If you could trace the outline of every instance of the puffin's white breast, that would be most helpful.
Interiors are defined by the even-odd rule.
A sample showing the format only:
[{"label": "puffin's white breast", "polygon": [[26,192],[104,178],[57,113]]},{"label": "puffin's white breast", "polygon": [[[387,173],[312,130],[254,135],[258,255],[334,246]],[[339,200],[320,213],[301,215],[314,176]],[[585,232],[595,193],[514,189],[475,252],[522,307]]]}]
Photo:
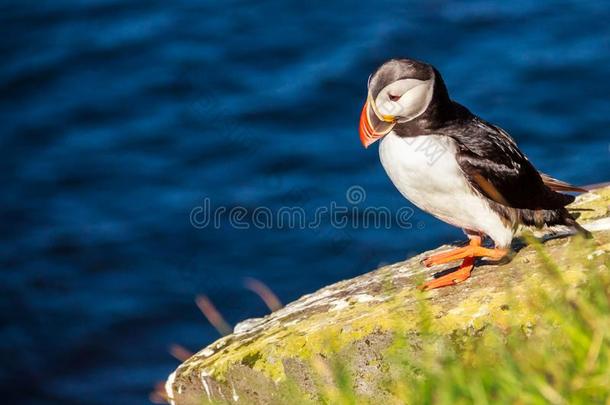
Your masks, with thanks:
[{"label": "puffin's white breast", "polygon": [[473,191],[455,159],[456,149],[454,141],[449,137],[438,135],[428,135],[409,138],[401,138],[392,131],[382,139],[379,150],[381,162],[388,175],[401,194],[421,209],[448,223],[462,228],[481,232],[491,237],[499,248],[510,244],[512,237],[512,230],[503,223],[499,215],[491,210],[486,200]]}]

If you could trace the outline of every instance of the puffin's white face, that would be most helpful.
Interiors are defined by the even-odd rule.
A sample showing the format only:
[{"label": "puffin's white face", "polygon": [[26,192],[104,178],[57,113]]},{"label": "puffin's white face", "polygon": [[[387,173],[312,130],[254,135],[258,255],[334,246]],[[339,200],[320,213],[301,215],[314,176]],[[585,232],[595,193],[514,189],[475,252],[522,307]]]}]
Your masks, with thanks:
[{"label": "puffin's white face", "polygon": [[428,80],[408,79],[398,80],[384,87],[376,97],[375,102],[377,112],[383,116],[393,116],[396,122],[407,122],[421,115],[427,108],[432,98],[434,85],[434,77]]},{"label": "puffin's white face", "polygon": [[412,60],[404,59],[400,60],[394,59],[383,64],[369,79],[367,100],[362,110],[359,129],[361,142],[367,147],[385,135],[391,132],[395,125],[399,123],[404,123],[415,119],[424,113],[434,98],[435,78],[434,70],[430,65]]}]

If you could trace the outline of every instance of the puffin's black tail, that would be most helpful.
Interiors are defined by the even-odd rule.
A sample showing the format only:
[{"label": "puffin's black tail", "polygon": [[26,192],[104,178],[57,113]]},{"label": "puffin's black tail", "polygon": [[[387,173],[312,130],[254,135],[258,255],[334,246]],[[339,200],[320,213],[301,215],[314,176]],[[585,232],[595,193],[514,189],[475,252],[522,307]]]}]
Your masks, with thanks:
[{"label": "puffin's black tail", "polygon": [[549,188],[554,191],[561,192],[569,192],[584,193],[590,190],[585,187],[575,186],[566,182],[556,179],[550,176],[543,173],[540,173],[543,183]]}]

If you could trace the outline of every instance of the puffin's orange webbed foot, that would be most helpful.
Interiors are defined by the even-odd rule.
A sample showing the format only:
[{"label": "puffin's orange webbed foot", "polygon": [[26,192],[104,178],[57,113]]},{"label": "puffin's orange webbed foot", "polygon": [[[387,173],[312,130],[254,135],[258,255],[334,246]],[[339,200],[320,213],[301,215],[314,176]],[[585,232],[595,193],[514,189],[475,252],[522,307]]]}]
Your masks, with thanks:
[{"label": "puffin's orange webbed foot", "polygon": [[486,248],[481,246],[481,237],[477,236],[471,236],[469,245],[427,257],[423,262],[427,267],[443,264],[463,259],[462,263],[457,270],[422,285],[419,288],[423,290],[427,290],[456,284],[469,278],[474,265],[475,258],[480,257],[487,257],[495,260],[499,260],[508,254],[508,249],[493,248],[495,249]]},{"label": "puffin's orange webbed foot", "polygon": [[458,259],[453,259],[453,257],[461,255],[468,251],[470,247],[469,245],[460,247],[426,257],[422,262],[426,267],[430,267],[434,265],[442,264],[457,260]]},{"label": "puffin's orange webbed foot", "polygon": [[423,264],[428,267],[447,263],[460,260],[469,257],[487,257],[493,260],[498,260],[504,257],[508,253],[508,249],[493,248],[495,249],[486,248],[481,246],[481,238],[478,236],[472,236],[468,245],[430,256],[423,260]]},{"label": "puffin's orange webbed foot", "polygon": [[474,268],[474,257],[466,257],[458,269],[450,273],[430,281],[418,287],[422,291],[439,288],[452,285],[457,284],[464,281],[470,277],[472,269]]}]

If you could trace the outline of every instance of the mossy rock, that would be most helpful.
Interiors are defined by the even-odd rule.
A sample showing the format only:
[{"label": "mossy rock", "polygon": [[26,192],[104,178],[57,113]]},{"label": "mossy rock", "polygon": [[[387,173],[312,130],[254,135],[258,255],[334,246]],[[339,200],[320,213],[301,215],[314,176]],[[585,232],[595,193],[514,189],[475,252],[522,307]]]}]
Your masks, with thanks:
[{"label": "mossy rock", "polygon": [[[290,389],[286,385],[294,384],[301,393],[309,393],[315,403],[316,383],[313,368],[338,355],[353,372],[353,390],[364,397],[375,398],[377,403],[384,403],[383,394],[377,387],[391,372],[384,360],[384,353],[398,333],[417,347],[418,334],[425,328],[432,328],[436,333],[465,339],[491,325],[500,328],[518,325],[526,329],[536,324],[537,316],[527,304],[526,296],[532,288],[544,288],[548,275],[535,246],[521,247],[508,264],[480,264],[469,280],[454,286],[422,293],[415,288],[426,278],[444,268],[427,269],[420,262],[428,254],[449,248],[444,246],[401,262],[331,285],[297,300],[261,319],[249,320],[237,326],[234,333],[219,339],[184,362],[171,374],[166,383],[166,393],[173,404],[201,404],[210,402],[256,404],[287,403],[280,393]],[[593,240],[586,242],[593,246],[595,256],[607,256],[610,249],[610,186],[581,195],[569,208],[579,213],[579,222],[594,232]],[[581,257],[568,248],[575,236],[547,234],[543,235],[545,251],[561,269],[562,276],[571,283],[578,284],[586,278],[584,262],[592,259],[591,254]],[[422,316],[423,302],[426,314]]]}]

